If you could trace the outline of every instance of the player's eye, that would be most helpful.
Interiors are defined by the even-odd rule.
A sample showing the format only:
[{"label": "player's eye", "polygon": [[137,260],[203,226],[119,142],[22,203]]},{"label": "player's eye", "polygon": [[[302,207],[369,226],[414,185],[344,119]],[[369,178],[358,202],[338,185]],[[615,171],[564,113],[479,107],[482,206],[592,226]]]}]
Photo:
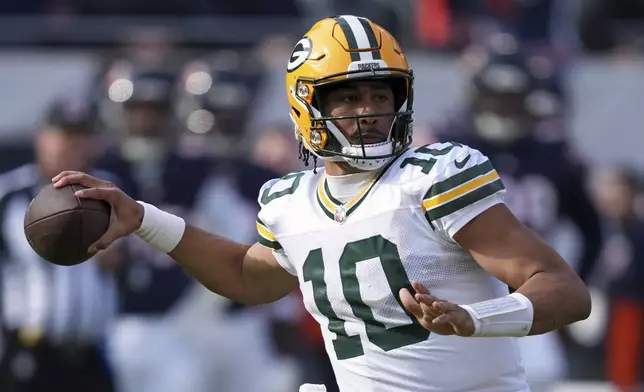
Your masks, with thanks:
[{"label": "player's eye", "polygon": [[349,93],[350,94],[345,94],[341,96],[341,101],[346,103],[350,103],[357,102],[358,100],[358,98],[357,94],[353,94]]},{"label": "player's eye", "polygon": [[389,100],[389,96],[385,94],[377,94],[375,98],[376,98],[376,101],[381,102],[385,102]]}]

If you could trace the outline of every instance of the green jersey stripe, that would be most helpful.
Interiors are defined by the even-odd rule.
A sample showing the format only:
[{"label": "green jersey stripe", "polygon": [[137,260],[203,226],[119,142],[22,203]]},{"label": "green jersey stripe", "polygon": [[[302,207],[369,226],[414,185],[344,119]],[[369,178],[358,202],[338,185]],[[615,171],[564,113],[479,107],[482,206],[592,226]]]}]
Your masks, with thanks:
[{"label": "green jersey stripe", "polygon": [[260,235],[258,237],[258,242],[263,245],[270,248],[275,250],[279,250],[283,248],[282,247],[277,241],[271,241]]},{"label": "green jersey stripe", "polygon": [[482,175],[486,174],[494,169],[490,161],[488,160],[480,164],[469,168],[446,179],[432,185],[423,198],[428,199],[443,193],[474,179]]},{"label": "green jersey stripe", "polygon": [[335,220],[335,217],[333,213],[329,211],[320,198],[319,194],[316,191],[316,199],[320,207],[325,214],[325,215],[331,219]]},{"label": "green jersey stripe", "polygon": [[337,206],[344,204],[332,195],[328,186],[328,183],[325,178],[323,183],[324,191],[329,200]]},{"label": "green jersey stripe", "polygon": [[483,199],[492,195],[504,189],[505,188],[501,180],[498,179],[462,196],[447,203],[427,211],[426,216],[428,220],[433,221],[440,219]]}]

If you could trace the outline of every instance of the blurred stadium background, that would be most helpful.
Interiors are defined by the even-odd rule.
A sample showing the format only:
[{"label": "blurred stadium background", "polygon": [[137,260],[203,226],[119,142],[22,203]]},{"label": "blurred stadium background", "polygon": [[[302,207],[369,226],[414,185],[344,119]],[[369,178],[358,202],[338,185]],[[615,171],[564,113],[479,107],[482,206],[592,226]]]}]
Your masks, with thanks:
[{"label": "blurred stadium background", "polygon": [[[547,136],[568,145],[571,156],[589,168],[584,186],[591,197],[602,221],[602,249],[587,280],[593,291],[593,315],[524,352],[531,378],[547,385],[538,391],[635,391],[644,339],[644,230],[638,229],[644,216],[644,0],[182,0],[3,0],[0,4],[0,172],[0,215],[2,219],[2,343],[0,347],[0,391],[43,391],[38,385],[61,386],[69,392],[100,390],[85,384],[71,384],[60,374],[90,373],[82,368],[85,345],[97,349],[99,361],[119,392],[204,391],[293,392],[303,382],[322,382],[330,376],[316,328],[304,314],[296,294],[269,306],[251,310],[204,292],[167,261],[141,249],[140,244],[127,242],[103,259],[94,261],[98,269],[62,277],[47,267],[33,267],[45,277],[37,280],[26,266],[19,224],[10,229],[6,198],[31,174],[38,185],[40,175],[19,169],[37,161],[44,173],[72,164],[109,171],[123,187],[138,196],[184,214],[198,224],[241,241],[253,241],[258,186],[270,177],[302,169],[288,116],[284,84],[285,63],[294,44],[315,20],[328,15],[353,14],[368,17],[390,30],[399,39],[415,72],[415,145],[435,140],[434,131],[469,102],[472,90],[468,79],[482,44],[502,34],[510,34],[531,57],[546,79],[557,77],[551,92],[557,108],[557,123]],[[90,321],[53,339],[47,323],[26,322],[39,311],[46,320],[82,318],[73,309],[84,306],[103,317],[89,339],[81,338]],[[563,218],[549,238],[576,269],[583,244],[578,229]],[[55,128],[89,140],[90,145],[72,143],[60,148],[46,146],[66,142],[41,136]],[[94,272],[113,283],[114,290],[78,291]],[[614,289],[626,274],[634,281],[629,290]],[[95,305],[78,305],[75,296],[95,296]],[[535,204],[536,214],[547,214],[548,205]],[[54,362],[68,364],[44,372]]]}]

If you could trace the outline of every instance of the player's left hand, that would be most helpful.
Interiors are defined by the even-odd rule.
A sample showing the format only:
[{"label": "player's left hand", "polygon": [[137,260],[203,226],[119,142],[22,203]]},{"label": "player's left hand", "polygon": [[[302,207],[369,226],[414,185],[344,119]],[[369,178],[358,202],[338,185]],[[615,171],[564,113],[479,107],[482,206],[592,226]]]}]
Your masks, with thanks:
[{"label": "player's left hand", "polygon": [[406,289],[401,289],[399,293],[402,303],[408,311],[412,313],[423,327],[432,332],[442,335],[456,335],[466,337],[473,335],[475,329],[473,321],[467,311],[456,304],[432,296],[426,288],[421,284],[413,281],[412,286],[416,292],[414,296]]}]

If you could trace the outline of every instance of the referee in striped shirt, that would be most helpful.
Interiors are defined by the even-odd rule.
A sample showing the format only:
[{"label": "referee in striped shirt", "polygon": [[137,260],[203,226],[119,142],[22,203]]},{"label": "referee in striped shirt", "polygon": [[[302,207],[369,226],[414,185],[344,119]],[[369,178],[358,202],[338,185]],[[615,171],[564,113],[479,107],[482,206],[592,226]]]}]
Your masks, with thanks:
[{"label": "referee in striped shirt", "polygon": [[[113,390],[111,374],[103,359],[101,347],[106,327],[115,315],[117,296],[113,274],[113,263],[107,264],[105,259],[98,256],[88,262],[72,267],[55,266],[41,259],[33,252],[24,236],[23,227],[24,215],[31,199],[60,170],[90,170],[98,150],[92,110],[87,107],[85,97],[57,99],[47,112],[35,138],[36,161],[0,175],[0,265],[2,310],[0,314],[3,336],[0,351],[0,392],[38,392],[50,390],[59,390],[67,392],[108,392]],[[106,174],[94,171],[100,177],[110,177]]]}]

